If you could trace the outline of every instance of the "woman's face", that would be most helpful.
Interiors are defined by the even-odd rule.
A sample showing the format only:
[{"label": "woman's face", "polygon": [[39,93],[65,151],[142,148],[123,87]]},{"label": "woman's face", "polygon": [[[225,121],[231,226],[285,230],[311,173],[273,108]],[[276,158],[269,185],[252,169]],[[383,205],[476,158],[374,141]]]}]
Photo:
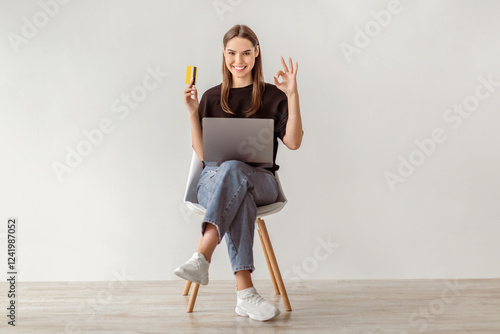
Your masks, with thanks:
[{"label": "woman's face", "polygon": [[233,78],[244,79],[252,78],[252,70],[255,63],[255,59],[259,53],[259,47],[258,45],[254,48],[253,44],[247,39],[239,37],[235,37],[227,42],[225,50],[223,50],[225,58],[225,62],[227,67],[232,74]]}]

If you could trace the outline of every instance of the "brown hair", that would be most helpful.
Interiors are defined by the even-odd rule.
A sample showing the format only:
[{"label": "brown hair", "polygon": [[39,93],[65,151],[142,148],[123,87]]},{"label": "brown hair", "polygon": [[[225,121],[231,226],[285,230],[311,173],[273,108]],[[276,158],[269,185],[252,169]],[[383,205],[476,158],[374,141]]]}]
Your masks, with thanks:
[{"label": "brown hair", "polygon": [[[261,57],[261,49],[258,55],[255,59],[255,63],[252,72],[253,83],[252,100],[252,106],[247,110],[243,111],[246,117],[253,115],[261,107],[262,101],[262,96],[265,89],[265,82],[264,82]],[[255,49],[259,43],[258,39],[254,32],[246,25],[235,25],[228,31],[226,33],[223,38],[223,45],[225,50],[227,44],[232,38],[237,37],[245,38],[251,42]],[[232,86],[232,76],[225,63],[225,56],[223,51],[222,72],[222,78],[223,76],[221,91],[221,108],[227,113],[235,115],[229,107],[228,102],[230,90]]]}]

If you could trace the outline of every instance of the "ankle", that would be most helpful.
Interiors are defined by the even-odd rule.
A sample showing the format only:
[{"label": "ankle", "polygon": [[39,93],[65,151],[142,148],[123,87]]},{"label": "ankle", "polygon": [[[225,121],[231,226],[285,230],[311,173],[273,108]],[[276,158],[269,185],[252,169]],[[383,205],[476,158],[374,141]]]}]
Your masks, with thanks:
[{"label": "ankle", "polygon": [[253,284],[249,284],[251,285],[241,285],[241,288],[238,287],[238,285],[236,285],[236,289],[238,292],[249,288],[253,287]]},{"label": "ankle", "polygon": [[203,256],[207,262],[211,263],[211,256],[209,256],[206,254],[200,251],[199,253],[202,255],[203,255]]}]

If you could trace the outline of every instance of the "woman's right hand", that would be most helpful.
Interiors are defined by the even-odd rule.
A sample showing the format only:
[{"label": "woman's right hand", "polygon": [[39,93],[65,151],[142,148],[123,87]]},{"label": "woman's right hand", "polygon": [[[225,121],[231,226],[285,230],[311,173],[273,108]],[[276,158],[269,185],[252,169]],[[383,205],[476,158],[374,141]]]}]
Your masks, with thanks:
[{"label": "woman's right hand", "polygon": [[193,87],[193,83],[194,79],[192,79],[188,87],[184,91],[184,102],[189,112],[189,119],[191,127],[192,143],[193,148],[197,155],[200,160],[203,161],[203,155],[202,132],[201,125],[199,120],[198,111],[199,105],[196,87]]},{"label": "woman's right hand", "polygon": [[188,87],[184,90],[184,102],[186,107],[191,115],[196,114],[198,111],[199,105],[196,87],[193,87],[193,85],[194,77]]}]

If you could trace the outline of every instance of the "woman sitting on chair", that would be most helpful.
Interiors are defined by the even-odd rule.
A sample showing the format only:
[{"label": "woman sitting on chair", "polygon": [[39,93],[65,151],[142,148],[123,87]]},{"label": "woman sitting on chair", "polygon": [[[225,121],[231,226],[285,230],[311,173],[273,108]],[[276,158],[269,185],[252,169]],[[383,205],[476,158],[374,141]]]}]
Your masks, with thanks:
[{"label": "woman sitting on chair", "polygon": [[253,166],[247,163],[235,160],[225,161],[219,165],[206,161],[197,186],[198,203],[207,209],[200,229],[203,237],[199,250],[187,262],[176,269],[175,274],[187,280],[204,285],[208,284],[208,271],[212,255],[217,245],[225,238],[232,267],[236,280],[237,300],[236,313],[241,316],[248,316],[252,319],[264,321],[276,317],[280,312],[277,307],[260,296],[253,286],[251,275],[254,269],[253,260],[253,246],[255,221],[257,217],[257,207],[274,203],[278,196],[278,185],[274,173],[279,167],[275,162],[279,137],[289,149],[295,150],[300,147],[303,134],[296,80],[298,62],[294,67],[290,57],[288,68],[281,56],[282,68],[274,78],[275,85],[264,82],[259,41],[254,32],[246,25],[235,25],[223,37],[223,46],[222,83],[207,90],[199,103],[196,88],[192,82],[184,91],[184,102],[189,112],[193,147],[199,159],[203,161],[202,132],[202,117],[248,117],[273,119],[275,124],[274,139],[273,167],[268,168]]}]

